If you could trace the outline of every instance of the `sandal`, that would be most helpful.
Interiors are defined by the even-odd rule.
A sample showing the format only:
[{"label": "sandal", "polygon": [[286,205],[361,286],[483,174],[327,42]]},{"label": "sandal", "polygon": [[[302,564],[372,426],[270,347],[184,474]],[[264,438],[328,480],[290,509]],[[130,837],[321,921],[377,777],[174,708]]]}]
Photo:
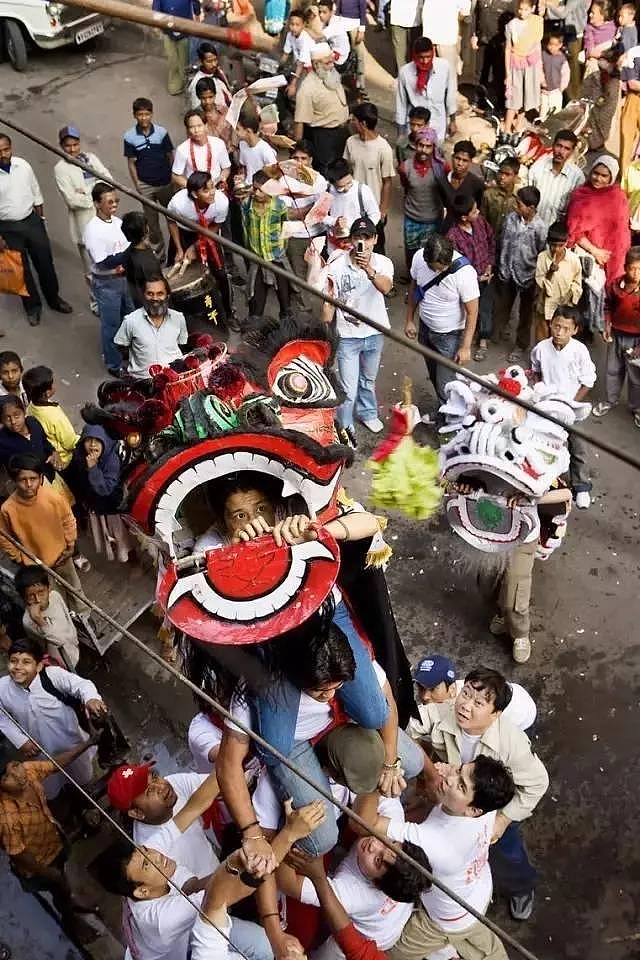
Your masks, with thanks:
[{"label": "sandal", "polygon": [[633,412],[633,419],[634,425],[638,428],[640,428],[640,410],[638,410]]},{"label": "sandal", "polygon": [[488,351],[487,347],[479,346],[474,353],[473,358],[474,362],[480,362],[484,361],[487,357]]}]

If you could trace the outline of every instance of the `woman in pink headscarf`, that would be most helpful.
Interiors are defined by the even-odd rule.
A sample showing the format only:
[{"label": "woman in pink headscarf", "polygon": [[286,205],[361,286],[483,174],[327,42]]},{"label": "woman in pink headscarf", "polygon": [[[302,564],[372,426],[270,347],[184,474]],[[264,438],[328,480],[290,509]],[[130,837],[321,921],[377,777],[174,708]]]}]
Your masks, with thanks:
[{"label": "woman in pink headscarf", "polygon": [[624,257],[631,244],[629,221],[630,217],[628,199],[617,182],[619,164],[612,156],[602,155],[593,163],[587,182],[571,194],[567,210],[568,246],[577,246],[593,256],[596,261],[605,271],[607,286],[624,274]]},{"label": "woman in pink headscarf", "polygon": [[399,167],[399,173],[405,193],[404,212],[404,234],[406,263],[409,270],[414,255],[424,244],[428,235],[438,230],[441,225],[444,211],[440,194],[437,185],[437,177],[444,175],[444,166],[437,152],[437,135],[434,129],[427,127],[413,135],[414,151]]}]

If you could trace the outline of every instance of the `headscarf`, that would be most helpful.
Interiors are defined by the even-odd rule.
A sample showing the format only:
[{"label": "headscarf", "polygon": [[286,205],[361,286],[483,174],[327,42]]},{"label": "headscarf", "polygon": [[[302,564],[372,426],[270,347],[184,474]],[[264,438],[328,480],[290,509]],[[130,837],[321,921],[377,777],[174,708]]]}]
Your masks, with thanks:
[{"label": "headscarf", "polygon": [[437,131],[429,126],[418,131],[413,137],[414,143],[423,142],[427,142],[432,144],[434,148],[432,156],[424,162],[420,161],[415,153],[413,159],[414,167],[419,176],[423,177],[433,168],[435,174],[442,172],[443,166],[441,158],[439,157],[437,149],[438,141]]},{"label": "headscarf", "polygon": [[611,184],[615,184],[618,176],[620,167],[618,161],[612,156],[607,154],[603,154],[595,160],[591,167],[590,173],[597,165],[603,165],[608,169],[611,175]]}]

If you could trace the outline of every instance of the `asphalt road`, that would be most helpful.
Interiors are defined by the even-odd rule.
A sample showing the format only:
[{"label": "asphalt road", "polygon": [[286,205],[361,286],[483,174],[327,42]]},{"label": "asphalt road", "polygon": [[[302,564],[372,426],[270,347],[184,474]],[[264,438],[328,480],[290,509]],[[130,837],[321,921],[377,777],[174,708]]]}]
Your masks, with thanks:
[{"label": "asphalt road", "polygon": [[[413,661],[429,650],[449,653],[463,670],[480,663],[496,667],[530,689],[539,707],[536,747],[551,773],[551,788],[526,829],[529,846],[542,874],[533,921],[519,927],[509,920],[501,903],[491,913],[544,960],[629,960],[637,956],[639,884],[636,798],[640,783],[637,759],[639,575],[638,476],[629,467],[593,452],[594,501],[591,510],[573,514],[563,549],[535,569],[532,660],[525,666],[514,666],[508,649],[486,631],[490,616],[475,588],[475,572],[442,522],[416,523],[393,517],[388,534],[395,553],[387,574],[401,632]],[[152,96],[157,118],[180,142],[182,101],[163,92],[164,66],[154,42],[137,30],[113,29],[90,51],[72,50],[34,57],[26,74],[14,74],[7,64],[0,64],[0,116],[12,117],[53,142],[60,127],[71,122],[82,130],[85,147],[97,153],[118,178],[127,179],[120,138],[130,122],[130,104],[136,95]],[[71,318],[44,311],[41,328],[28,328],[17,303],[0,297],[1,349],[17,349],[27,366],[44,361],[57,372],[60,402],[79,424],[79,407],[93,396],[102,377],[97,320],[89,312],[79,262],[68,235],[66,212],[50,175],[56,159],[16,135],[15,153],[30,160],[41,182],[62,293],[76,307]],[[160,753],[164,772],[187,763],[186,724],[193,711],[189,697],[151,663],[143,662],[123,644],[111,651],[102,663],[86,665],[132,735],[140,752]],[[383,411],[399,398],[402,377],[408,373],[415,382],[415,400],[425,410],[434,406],[420,358],[389,342],[378,382]],[[640,438],[623,406],[600,423],[588,423],[588,431],[638,453]],[[362,436],[361,450],[347,480],[351,493],[366,501],[368,478],[365,462],[371,439]],[[398,215],[390,225],[390,251],[399,269],[403,263]],[[401,330],[404,287],[390,304],[393,327]],[[505,358],[495,353],[482,370],[497,368]],[[595,354],[602,373],[603,347],[597,344]],[[122,213],[134,205],[123,197]],[[139,630],[150,636],[150,625],[142,623]],[[593,399],[603,395],[600,380]]]}]

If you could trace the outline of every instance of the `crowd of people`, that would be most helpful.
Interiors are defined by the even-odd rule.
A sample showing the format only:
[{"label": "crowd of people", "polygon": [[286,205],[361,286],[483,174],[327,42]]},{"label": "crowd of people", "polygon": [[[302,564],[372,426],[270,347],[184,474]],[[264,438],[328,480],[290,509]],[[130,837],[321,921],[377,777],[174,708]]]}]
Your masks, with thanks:
[{"label": "crowd of people", "polygon": [[[182,219],[169,221],[149,206],[117,216],[119,198],[103,161],[83,148],[81,130],[69,123],[58,132],[61,150],[91,167],[87,171],[61,158],[53,171],[88,288],[88,306],[99,317],[103,363],[111,378],[143,389],[152,369],[180,365],[195,323],[173,305],[169,276],[194,263],[216,293],[221,325],[243,338],[263,315],[315,314],[337,331],[336,370],[345,398],[335,412],[336,437],[355,450],[359,423],[375,435],[384,429],[375,388],[385,336],[342,308],[297,289],[287,272],[389,329],[389,304],[406,287],[404,333],[435,352],[425,365],[439,405],[455,373],[435,359],[444,356],[463,368],[495,358],[527,368],[531,383],[543,382],[571,401],[584,401],[597,382],[592,350],[596,333],[607,343],[605,386],[592,414],[602,418],[620,401],[626,380],[633,424],[640,429],[640,247],[632,244],[640,192],[634,155],[640,126],[640,56],[633,3],[611,8],[607,0],[393,0],[370,7],[362,0],[323,0],[288,10],[283,0],[266,0],[265,29],[283,40],[278,105],[290,119],[292,139],[273,132],[252,96],[235,117],[231,89],[212,43],[197,45],[197,72],[186,74],[193,47],[180,33],[165,35],[169,93],[188,97],[182,140],[156,121],[152,100],[139,95],[132,104],[133,124],[123,134],[123,152],[134,189]],[[187,733],[195,772],[158,776],[148,763],[125,763],[109,775],[108,798],[139,847],[109,845],[98,867],[105,889],[124,899],[123,935],[131,960],[202,960],[237,950],[249,960],[313,957],[355,960],[500,960],[507,955],[499,938],[415,867],[426,870],[482,915],[496,892],[506,896],[515,921],[532,917],[536,876],[519,829],[548,789],[548,776],[527,735],[536,720],[536,705],[524,688],[483,665],[461,671],[444,653],[425,653],[414,668],[415,701],[406,712],[387,675],[355,629],[347,604],[334,597],[302,626],[271,642],[254,675],[238,677],[219,663],[209,688],[234,717],[225,722],[202,701]],[[0,679],[0,730],[18,752],[0,776],[0,843],[26,889],[48,890],[68,931],[84,941],[94,935],[82,915],[93,909],[73,895],[65,875],[66,848],[55,818],[67,797],[54,764],[38,758],[41,745],[84,786],[92,780],[95,740],[77,718],[103,719],[109,711],[94,684],[78,674],[80,632],[91,627],[80,575],[90,564],[77,545],[80,526],[108,558],[127,563],[133,546],[120,512],[123,479],[117,441],[100,425],[77,429],[55,398],[55,372],[43,364],[24,370],[19,351],[0,351],[0,467],[3,471],[0,548],[16,565],[15,587],[22,603],[18,622],[2,633],[9,673]],[[464,78],[494,87],[508,133],[561,107],[593,77],[619,98],[619,158],[601,148],[583,162],[570,125],[556,131],[551,149],[528,168],[509,155],[488,178],[472,141],[460,134],[459,84]],[[0,249],[22,256],[24,313],[31,326],[41,324],[43,305],[69,315],[73,308],[61,296],[37,178],[6,134],[0,134]],[[289,517],[283,526],[265,492],[248,482],[227,493],[225,528],[207,532],[196,550],[244,542],[264,533],[291,544],[305,540],[309,518]],[[379,109],[366,97],[367,30],[387,29],[397,68],[394,148],[379,128]],[[518,663],[530,657],[528,614],[517,594],[507,576],[491,631],[511,633]],[[358,827],[250,738],[254,729],[367,823]],[[571,436],[568,487],[580,510],[592,503],[586,444]],[[370,514],[360,512],[331,521],[336,541],[369,539],[379,527]],[[224,3],[209,11],[195,0],[154,0],[154,10],[180,16],[221,18]],[[246,265],[215,240],[217,235],[233,239],[257,258]],[[390,216],[399,213],[403,253],[395,258]],[[58,571],[73,591],[51,584],[36,559]]]}]

